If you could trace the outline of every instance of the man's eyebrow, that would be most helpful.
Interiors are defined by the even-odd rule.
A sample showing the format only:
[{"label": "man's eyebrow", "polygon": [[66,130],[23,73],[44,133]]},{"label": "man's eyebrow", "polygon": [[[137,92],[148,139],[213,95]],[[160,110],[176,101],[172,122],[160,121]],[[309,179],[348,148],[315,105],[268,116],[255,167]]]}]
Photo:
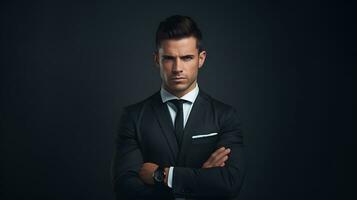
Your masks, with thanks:
[{"label": "man's eyebrow", "polygon": [[174,58],[174,56],[168,55],[162,55],[163,58]]},{"label": "man's eyebrow", "polygon": [[[193,54],[190,54],[186,55],[180,56],[180,58],[192,58],[195,56]],[[162,55],[163,58],[167,58],[170,59],[175,58],[175,56],[167,55]]]},{"label": "man's eyebrow", "polygon": [[180,56],[180,58],[184,58],[191,57],[191,58],[195,56],[190,54],[188,55]]}]

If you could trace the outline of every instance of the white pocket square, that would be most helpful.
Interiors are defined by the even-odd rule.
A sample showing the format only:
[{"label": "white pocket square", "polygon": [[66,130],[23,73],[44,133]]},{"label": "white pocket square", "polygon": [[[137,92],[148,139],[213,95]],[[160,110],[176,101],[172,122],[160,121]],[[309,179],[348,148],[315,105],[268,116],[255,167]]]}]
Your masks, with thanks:
[{"label": "white pocket square", "polygon": [[196,135],[192,136],[192,139],[202,138],[205,137],[209,137],[217,135],[219,133],[214,132],[216,133],[212,133],[206,134]]}]

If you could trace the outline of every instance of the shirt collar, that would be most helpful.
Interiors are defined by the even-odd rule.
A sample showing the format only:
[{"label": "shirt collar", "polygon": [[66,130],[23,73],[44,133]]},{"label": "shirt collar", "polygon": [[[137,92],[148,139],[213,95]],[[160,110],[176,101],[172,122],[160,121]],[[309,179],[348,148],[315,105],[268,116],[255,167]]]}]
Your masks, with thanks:
[{"label": "shirt collar", "polygon": [[198,83],[196,81],[196,85],[194,89],[180,98],[177,97],[170,93],[165,89],[161,86],[161,90],[160,91],[162,102],[164,103],[170,100],[175,99],[183,99],[188,101],[192,103],[194,103],[194,102],[198,95],[199,91]]}]

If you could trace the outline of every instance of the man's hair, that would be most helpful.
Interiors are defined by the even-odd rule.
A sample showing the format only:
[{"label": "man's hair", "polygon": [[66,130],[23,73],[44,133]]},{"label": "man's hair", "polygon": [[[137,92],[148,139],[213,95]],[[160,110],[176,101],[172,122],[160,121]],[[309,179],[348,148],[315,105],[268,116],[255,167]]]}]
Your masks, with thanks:
[{"label": "man's hair", "polygon": [[192,36],[196,38],[196,45],[199,52],[203,51],[202,42],[202,34],[195,21],[191,18],[187,16],[175,15],[174,15],[167,18],[159,24],[158,28],[156,32],[156,51],[158,51],[161,46],[161,42],[164,40],[171,39],[180,39]]}]

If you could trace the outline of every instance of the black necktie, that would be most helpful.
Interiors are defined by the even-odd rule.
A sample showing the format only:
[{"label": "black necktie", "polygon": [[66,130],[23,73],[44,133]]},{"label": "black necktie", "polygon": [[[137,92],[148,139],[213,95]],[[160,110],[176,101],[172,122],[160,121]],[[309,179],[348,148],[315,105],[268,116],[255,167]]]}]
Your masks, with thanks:
[{"label": "black necktie", "polygon": [[171,102],[175,105],[176,109],[175,126],[175,133],[177,140],[177,141],[180,147],[182,140],[184,123],[183,118],[183,103],[187,101],[186,100],[178,99],[174,99],[169,101]]}]

